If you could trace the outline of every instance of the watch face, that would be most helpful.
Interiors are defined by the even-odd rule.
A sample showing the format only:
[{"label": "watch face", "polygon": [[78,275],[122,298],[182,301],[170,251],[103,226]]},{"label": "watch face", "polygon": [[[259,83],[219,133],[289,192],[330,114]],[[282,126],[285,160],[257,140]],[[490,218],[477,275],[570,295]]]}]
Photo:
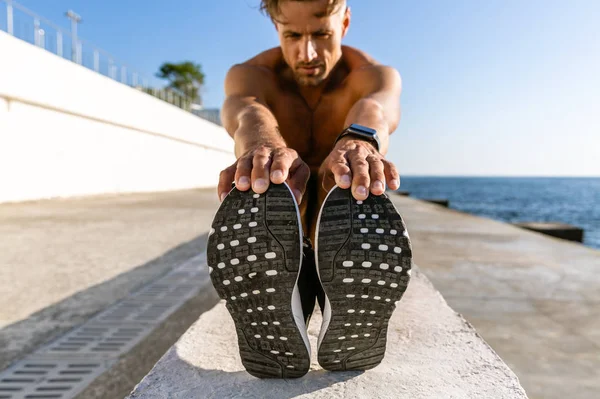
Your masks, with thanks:
[{"label": "watch face", "polygon": [[370,136],[375,136],[377,132],[373,129],[362,125],[356,124],[351,124],[348,129],[354,130],[363,134],[366,134]]}]

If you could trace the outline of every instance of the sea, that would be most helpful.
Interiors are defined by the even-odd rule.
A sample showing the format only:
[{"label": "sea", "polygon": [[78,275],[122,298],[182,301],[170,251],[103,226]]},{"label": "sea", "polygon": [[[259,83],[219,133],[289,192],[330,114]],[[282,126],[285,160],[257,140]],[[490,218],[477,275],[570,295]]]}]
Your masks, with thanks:
[{"label": "sea", "polygon": [[505,222],[558,222],[570,224],[584,229],[584,245],[600,250],[600,178],[554,177],[430,177],[402,176],[400,191],[408,191],[411,197],[423,199],[449,199],[450,208]]}]

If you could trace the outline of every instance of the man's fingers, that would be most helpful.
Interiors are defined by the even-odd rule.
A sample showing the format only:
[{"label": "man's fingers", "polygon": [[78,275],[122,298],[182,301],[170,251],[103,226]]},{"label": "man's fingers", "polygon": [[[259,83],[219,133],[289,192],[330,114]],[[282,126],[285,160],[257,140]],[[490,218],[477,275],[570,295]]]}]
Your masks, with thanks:
[{"label": "man's fingers", "polygon": [[331,163],[330,169],[333,176],[337,185],[341,188],[346,189],[350,188],[352,182],[351,175],[351,170],[345,158],[341,157]]},{"label": "man's fingers", "polygon": [[367,199],[370,185],[369,164],[366,159],[367,154],[360,150],[352,152],[349,157],[351,171],[353,176],[352,183],[352,192],[355,199],[360,200]]},{"label": "man's fingers", "polygon": [[267,148],[261,148],[256,151],[252,163],[252,171],[251,175],[252,187],[255,192],[261,194],[265,192],[268,188],[270,180],[269,174],[269,170],[271,159],[271,150]]},{"label": "man's fingers", "polygon": [[334,176],[334,175],[331,171],[326,169],[321,174],[320,172],[320,176],[322,176],[322,180],[321,184],[323,189],[328,192],[336,183]]},{"label": "man's fingers", "polygon": [[235,176],[236,188],[243,192],[251,188],[251,182],[250,178],[252,170],[252,158],[245,156],[238,159],[237,164],[237,168],[235,172]]},{"label": "man's fingers", "polygon": [[220,172],[219,181],[217,190],[220,201],[224,201],[223,200],[227,194],[231,189],[231,183],[233,182],[236,171],[237,166],[237,162]]},{"label": "man's fingers", "polygon": [[369,164],[369,170],[371,183],[370,188],[371,193],[375,195],[380,195],[384,193],[385,189],[385,182],[386,180],[384,172],[384,165],[380,157],[374,155],[370,155],[367,157],[367,161]]},{"label": "man's fingers", "polygon": [[290,176],[288,180],[289,185],[296,198],[298,204],[300,203],[304,194],[308,180],[310,176],[310,169],[307,164],[303,162],[300,158],[296,158],[293,162],[290,168]]},{"label": "man's fingers", "polygon": [[395,165],[391,162],[384,159],[382,161],[384,165],[385,170],[385,174],[388,186],[392,190],[398,190],[400,187],[400,179],[399,174]]},{"label": "man's fingers", "polygon": [[290,168],[294,160],[298,158],[297,154],[294,150],[286,149],[279,149],[274,152],[272,159],[270,178],[271,181],[276,184],[280,184],[284,182],[288,177]]}]

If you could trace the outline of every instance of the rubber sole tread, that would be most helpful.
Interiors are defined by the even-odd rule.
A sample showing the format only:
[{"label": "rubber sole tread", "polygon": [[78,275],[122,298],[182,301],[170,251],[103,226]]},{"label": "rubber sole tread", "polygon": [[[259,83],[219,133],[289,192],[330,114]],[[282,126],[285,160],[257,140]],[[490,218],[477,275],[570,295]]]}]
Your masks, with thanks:
[{"label": "rubber sole tread", "polygon": [[324,320],[317,360],[323,368],[331,371],[356,370],[366,370],[379,365],[385,356],[388,322],[409,283],[412,263],[412,250],[405,224],[386,194],[379,196],[370,195],[365,201],[358,201],[353,198],[350,191],[336,187],[331,191],[323,205],[319,219],[317,243],[318,270],[323,287],[330,305],[329,323]]},{"label": "rubber sole tread", "polygon": [[301,232],[296,205],[288,186],[271,184],[266,193],[260,195],[252,191],[243,192],[234,188],[223,201],[214,218],[207,248],[207,258],[212,282],[220,298],[225,299],[227,308],[235,324],[242,363],[249,373],[260,378],[297,378],[305,375],[310,366],[310,356],[292,312],[292,293],[296,283],[302,257]]}]

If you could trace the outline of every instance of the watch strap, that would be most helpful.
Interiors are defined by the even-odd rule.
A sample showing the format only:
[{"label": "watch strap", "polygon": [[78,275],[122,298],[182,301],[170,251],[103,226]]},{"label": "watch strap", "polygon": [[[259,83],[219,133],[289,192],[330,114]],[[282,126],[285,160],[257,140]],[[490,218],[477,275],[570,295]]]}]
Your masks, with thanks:
[{"label": "watch strap", "polygon": [[[334,147],[338,141],[344,137],[349,136],[355,137],[362,140],[369,142],[375,147],[377,151],[380,151],[380,143],[376,134],[376,132],[372,137],[367,133],[362,134],[358,131],[355,130],[351,127],[354,125],[350,125],[348,128],[344,129],[336,139],[334,143]],[[372,130],[374,129],[369,129]]]}]

